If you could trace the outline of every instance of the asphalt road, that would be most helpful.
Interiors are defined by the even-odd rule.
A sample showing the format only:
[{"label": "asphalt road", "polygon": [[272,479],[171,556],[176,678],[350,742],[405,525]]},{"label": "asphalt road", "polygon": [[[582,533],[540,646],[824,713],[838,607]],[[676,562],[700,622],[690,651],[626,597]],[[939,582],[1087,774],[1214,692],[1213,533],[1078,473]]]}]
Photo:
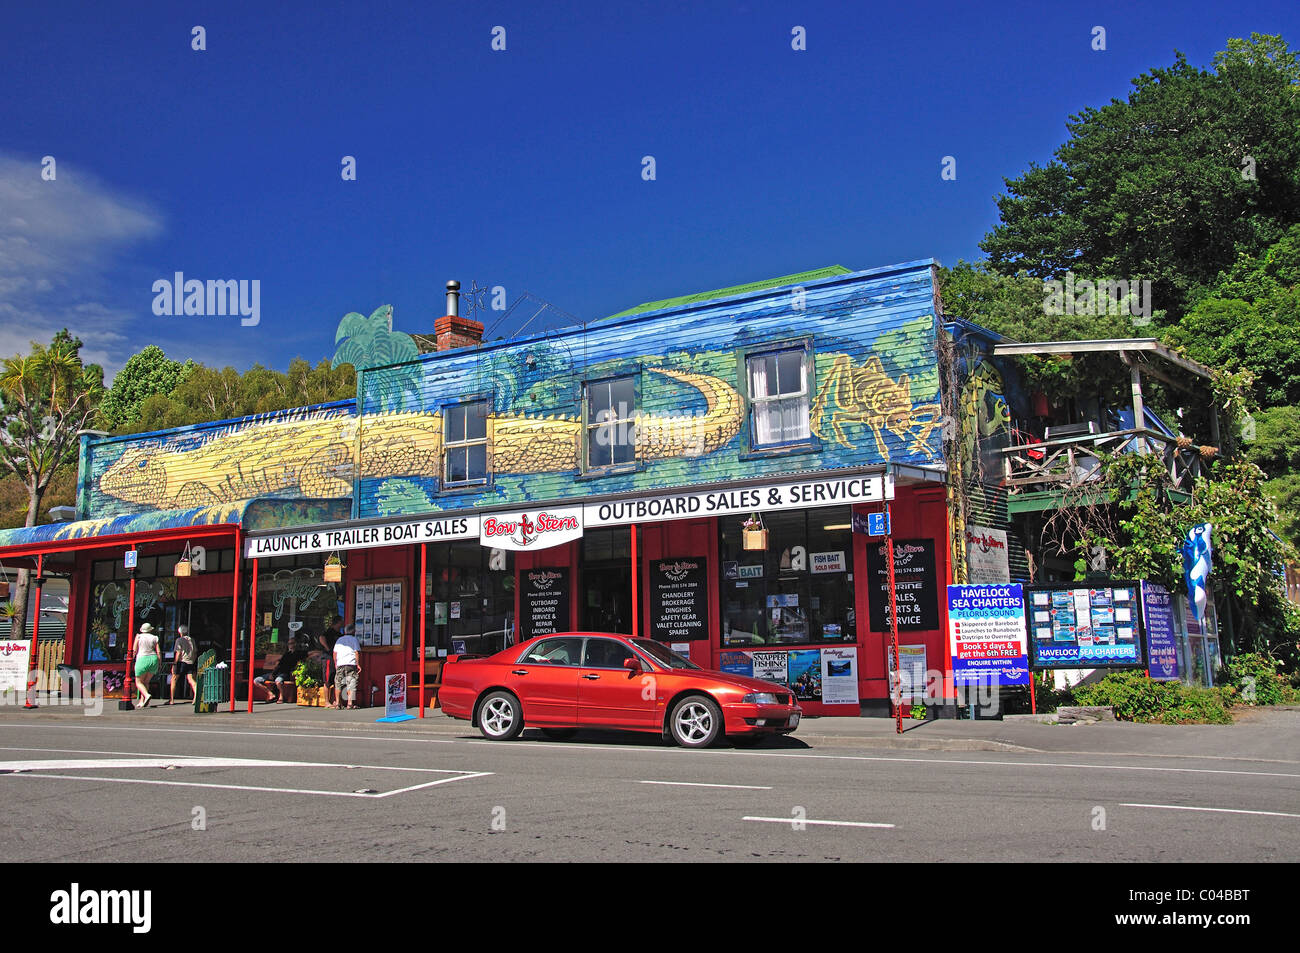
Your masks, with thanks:
[{"label": "asphalt road", "polygon": [[402,726],[321,723],[274,727],[208,718],[94,721],[0,712],[0,841],[6,861],[605,861],[1165,861],[1274,862],[1300,859],[1300,760],[1238,753],[1229,742],[1213,753],[1146,754],[1129,751],[891,750],[853,736],[807,744],[796,736],[759,749],[681,750],[646,736],[584,734],[563,743],[543,739],[532,730],[510,743],[488,743],[461,723],[421,731]]}]

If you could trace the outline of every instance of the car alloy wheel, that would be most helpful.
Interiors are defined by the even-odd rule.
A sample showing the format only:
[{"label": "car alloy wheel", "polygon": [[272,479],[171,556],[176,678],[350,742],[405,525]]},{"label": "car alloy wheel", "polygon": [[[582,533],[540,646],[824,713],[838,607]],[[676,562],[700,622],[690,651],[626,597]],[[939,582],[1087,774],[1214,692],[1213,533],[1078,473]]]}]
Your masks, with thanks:
[{"label": "car alloy wheel", "polygon": [[721,733],[722,727],[721,713],[718,707],[712,700],[699,696],[689,696],[680,701],[674,706],[670,719],[670,727],[674,741],[679,745],[685,747],[706,747],[714,742]]},{"label": "car alloy wheel", "polygon": [[480,705],[478,721],[481,733],[490,740],[508,740],[516,736],[523,727],[522,713],[518,699],[511,693],[503,691],[496,691],[487,696]]}]

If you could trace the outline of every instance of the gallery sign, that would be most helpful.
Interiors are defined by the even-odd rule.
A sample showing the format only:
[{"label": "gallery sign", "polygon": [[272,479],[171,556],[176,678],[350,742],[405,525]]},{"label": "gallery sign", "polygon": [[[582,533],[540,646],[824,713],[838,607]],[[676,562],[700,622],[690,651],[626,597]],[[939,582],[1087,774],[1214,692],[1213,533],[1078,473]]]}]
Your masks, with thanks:
[{"label": "gallery sign", "polygon": [[581,508],[543,508],[481,516],[480,543],[488,547],[518,551],[532,551],[545,549],[581,538],[583,534],[583,512]]},{"label": "gallery sign", "polygon": [[447,518],[425,518],[362,526],[353,526],[336,529],[246,537],[243,555],[247,558],[307,554],[472,538],[480,536],[480,516],[463,516]]},{"label": "gallery sign", "polygon": [[764,485],[710,491],[650,495],[622,500],[586,504],[583,508],[586,526],[593,527],[714,516],[737,515],[778,510],[829,506],[837,504],[881,502],[894,496],[893,479],[878,473],[859,476]]}]

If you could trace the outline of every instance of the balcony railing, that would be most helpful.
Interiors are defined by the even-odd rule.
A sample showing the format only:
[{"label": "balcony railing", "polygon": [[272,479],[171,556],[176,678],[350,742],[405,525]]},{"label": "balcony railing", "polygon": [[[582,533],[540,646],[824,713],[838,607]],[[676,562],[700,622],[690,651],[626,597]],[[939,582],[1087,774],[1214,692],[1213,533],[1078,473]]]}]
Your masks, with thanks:
[{"label": "balcony railing", "polygon": [[1122,431],[1065,437],[1042,441],[1018,443],[1003,450],[1004,474],[1008,493],[1020,493],[1080,486],[1101,479],[1101,454],[1116,454],[1122,452],[1146,452],[1159,454],[1177,490],[1190,491],[1193,480],[1202,474],[1203,462],[1199,447],[1148,429],[1131,429]]}]

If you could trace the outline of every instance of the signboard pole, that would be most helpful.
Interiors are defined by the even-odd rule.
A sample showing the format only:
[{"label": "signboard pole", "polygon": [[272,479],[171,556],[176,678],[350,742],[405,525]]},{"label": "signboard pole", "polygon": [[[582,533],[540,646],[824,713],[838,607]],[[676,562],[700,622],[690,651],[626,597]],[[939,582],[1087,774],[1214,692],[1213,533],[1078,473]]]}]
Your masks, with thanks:
[{"label": "signboard pole", "polygon": [[[119,703],[119,710],[133,708],[135,692],[134,667],[135,637],[135,591],[136,587],[135,570],[132,569],[129,581],[129,597],[128,618],[127,651],[123,687],[123,698]],[[133,545],[131,551],[136,551]]]},{"label": "signboard pole", "polygon": [[34,582],[36,595],[35,600],[35,611],[33,621],[33,634],[29,652],[28,667],[29,671],[26,678],[27,689],[24,708],[31,709],[38,707],[33,698],[32,690],[36,680],[32,677],[33,666],[37,664],[38,639],[39,625],[41,610],[42,588],[44,583],[43,574],[43,554],[37,554],[37,573]]},{"label": "signboard pole", "polygon": [[902,712],[901,673],[899,667],[899,644],[897,606],[897,597],[895,585],[895,560],[892,533],[892,522],[889,504],[885,503],[886,526],[889,531],[885,538],[885,544],[887,551],[887,567],[890,604],[890,622],[893,651],[893,681],[898,687],[899,694],[895,702],[896,714],[896,734],[902,734]]},{"label": "signboard pole", "polygon": [[255,557],[252,561],[252,570],[250,592],[250,656],[248,670],[248,693],[247,710],[250,715],[253,711],[254,665],[254,658],[256,649],[257,617],[257,599],[259,562]]},{"label": "signboard pole", "polygon": [[422,543],[420,549],[420,579],[419,583],[420,599],[420,649],[419,656],[420,660],[419,713],[420,718],[425,718],[425,699],[426,677],[426,624],[427,602],[426,576],[427,572],[427,543]]},{"label": "signboard pole", "polygon": [[638,567],[637,540],[637,524],[633,523],[631,527],[631,597],[632,619],[632,637],[637,637],[639,633]]},{"label": "signboard pole", "polygon": [[230,674],[230,712],[235,713],[236,680],[237,637],[238,631],[238,601],[240,589],[240,578],[242,573],[240,536],[238,528],[235,532],[234,563],[234,574],[232,600],[232,615],[231,648],[229,660]]}]

